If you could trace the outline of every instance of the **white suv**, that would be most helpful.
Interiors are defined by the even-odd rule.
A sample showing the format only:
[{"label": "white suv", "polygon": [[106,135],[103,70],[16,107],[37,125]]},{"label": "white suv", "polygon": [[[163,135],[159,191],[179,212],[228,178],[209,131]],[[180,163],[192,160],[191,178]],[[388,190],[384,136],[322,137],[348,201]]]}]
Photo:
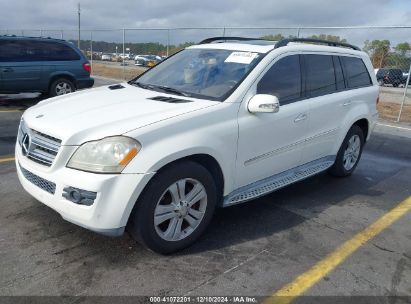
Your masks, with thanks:
[{"label": "white suv", "polygon": [[287,39],[277,43],[236,37],[215,37],[177,53],[130,82],[92,89],[46,100],[27,110],[22,117],[15,151],[18,176],[22,185],[32,196],[57,211],[66,220],[91,230],[108,235],[121,235],[126,228],[138,240],[154,251],[168,253],[184,248],[194,242],[204,231],[211,219],[216,206],[226,207],[251,200],[326,170],[337,176],[349,176],[357,166],[365,142],[369,137],[377,119],[378,85],[368,55],[352,45],[302,39]]}]

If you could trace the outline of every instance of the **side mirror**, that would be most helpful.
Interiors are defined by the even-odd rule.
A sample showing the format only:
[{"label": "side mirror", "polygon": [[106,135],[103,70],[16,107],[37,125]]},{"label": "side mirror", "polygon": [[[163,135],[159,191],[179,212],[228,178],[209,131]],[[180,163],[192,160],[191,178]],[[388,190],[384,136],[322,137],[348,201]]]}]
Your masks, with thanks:
[{"label": "side mirror", "polygon": [[278,99],[276,96],[265,94],[257,94],[250,99],[248,104],[248,108],[249,112],[254,113],[276,113],[278,112],[280,108],[280,104]]}]

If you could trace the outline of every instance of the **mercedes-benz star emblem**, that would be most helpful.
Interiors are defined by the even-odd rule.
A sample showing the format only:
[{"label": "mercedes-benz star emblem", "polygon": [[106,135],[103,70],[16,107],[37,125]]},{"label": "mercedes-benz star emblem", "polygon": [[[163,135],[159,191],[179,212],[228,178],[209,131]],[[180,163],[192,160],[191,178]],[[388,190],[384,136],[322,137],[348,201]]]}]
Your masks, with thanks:
[{"label": "mercedes-benz star emblem", "polygon": [[26,133],[23,138],[22,143],[22,154],[25,156],[27,156],[29,152],[30,144],[30,138],[28,134]]}]

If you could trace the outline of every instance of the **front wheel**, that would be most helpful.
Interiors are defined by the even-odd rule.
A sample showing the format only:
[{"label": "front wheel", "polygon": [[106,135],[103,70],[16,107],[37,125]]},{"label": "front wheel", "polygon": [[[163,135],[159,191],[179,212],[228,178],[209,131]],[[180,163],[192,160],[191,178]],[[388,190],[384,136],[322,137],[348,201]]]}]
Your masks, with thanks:
[{"label": "front wheel", "polygon": [[357,166],[361,156],[363,148],[364,142],[364,134],[362,130],[359,126],[353,125],[347,134],[337,154],[336,159],[334,164],[329,171],[332,175],[342,177],[351,175]]},{"label": "front wheel", "polygon": [[189,161],[173,164],[158,173],[148,185],[139,198],[129,220],[128,230],[134,238],[153,251],[164,254],[171,253],[182,249],[190,245],[197,240],[207,227],[214,212],[217,200],[217,190],[211,174],[202,165]]}]

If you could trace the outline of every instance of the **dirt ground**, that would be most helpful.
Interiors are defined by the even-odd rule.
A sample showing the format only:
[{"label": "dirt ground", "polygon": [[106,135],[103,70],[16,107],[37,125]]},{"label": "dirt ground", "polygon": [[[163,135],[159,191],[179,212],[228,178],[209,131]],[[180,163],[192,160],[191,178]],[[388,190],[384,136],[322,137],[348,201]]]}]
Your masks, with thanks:
[{"label": "dirt ground", "polygon": [[[396,121],[397,120],[400,109],[400,104],[391,103],[383,102],[385,101],[380,101],[377,107],[378,109],[379,115],[381,119],[392,121]],[[403,122],[411,124],[411,105],[408,104],[404,105],[401,117],[400,122]]]},{"label": "dirt ground", "polygon": [[[123,66],[120,66],[120,64],[116,65],[109,65],[105,63],[93,62],[93,75],[110,78],[117,79],[123,79]],[[139,75],[146,70],[146,68],[135,66],[131,66],[129,65],[124,67],[124,72],[125,80],[129,80]]]}]

